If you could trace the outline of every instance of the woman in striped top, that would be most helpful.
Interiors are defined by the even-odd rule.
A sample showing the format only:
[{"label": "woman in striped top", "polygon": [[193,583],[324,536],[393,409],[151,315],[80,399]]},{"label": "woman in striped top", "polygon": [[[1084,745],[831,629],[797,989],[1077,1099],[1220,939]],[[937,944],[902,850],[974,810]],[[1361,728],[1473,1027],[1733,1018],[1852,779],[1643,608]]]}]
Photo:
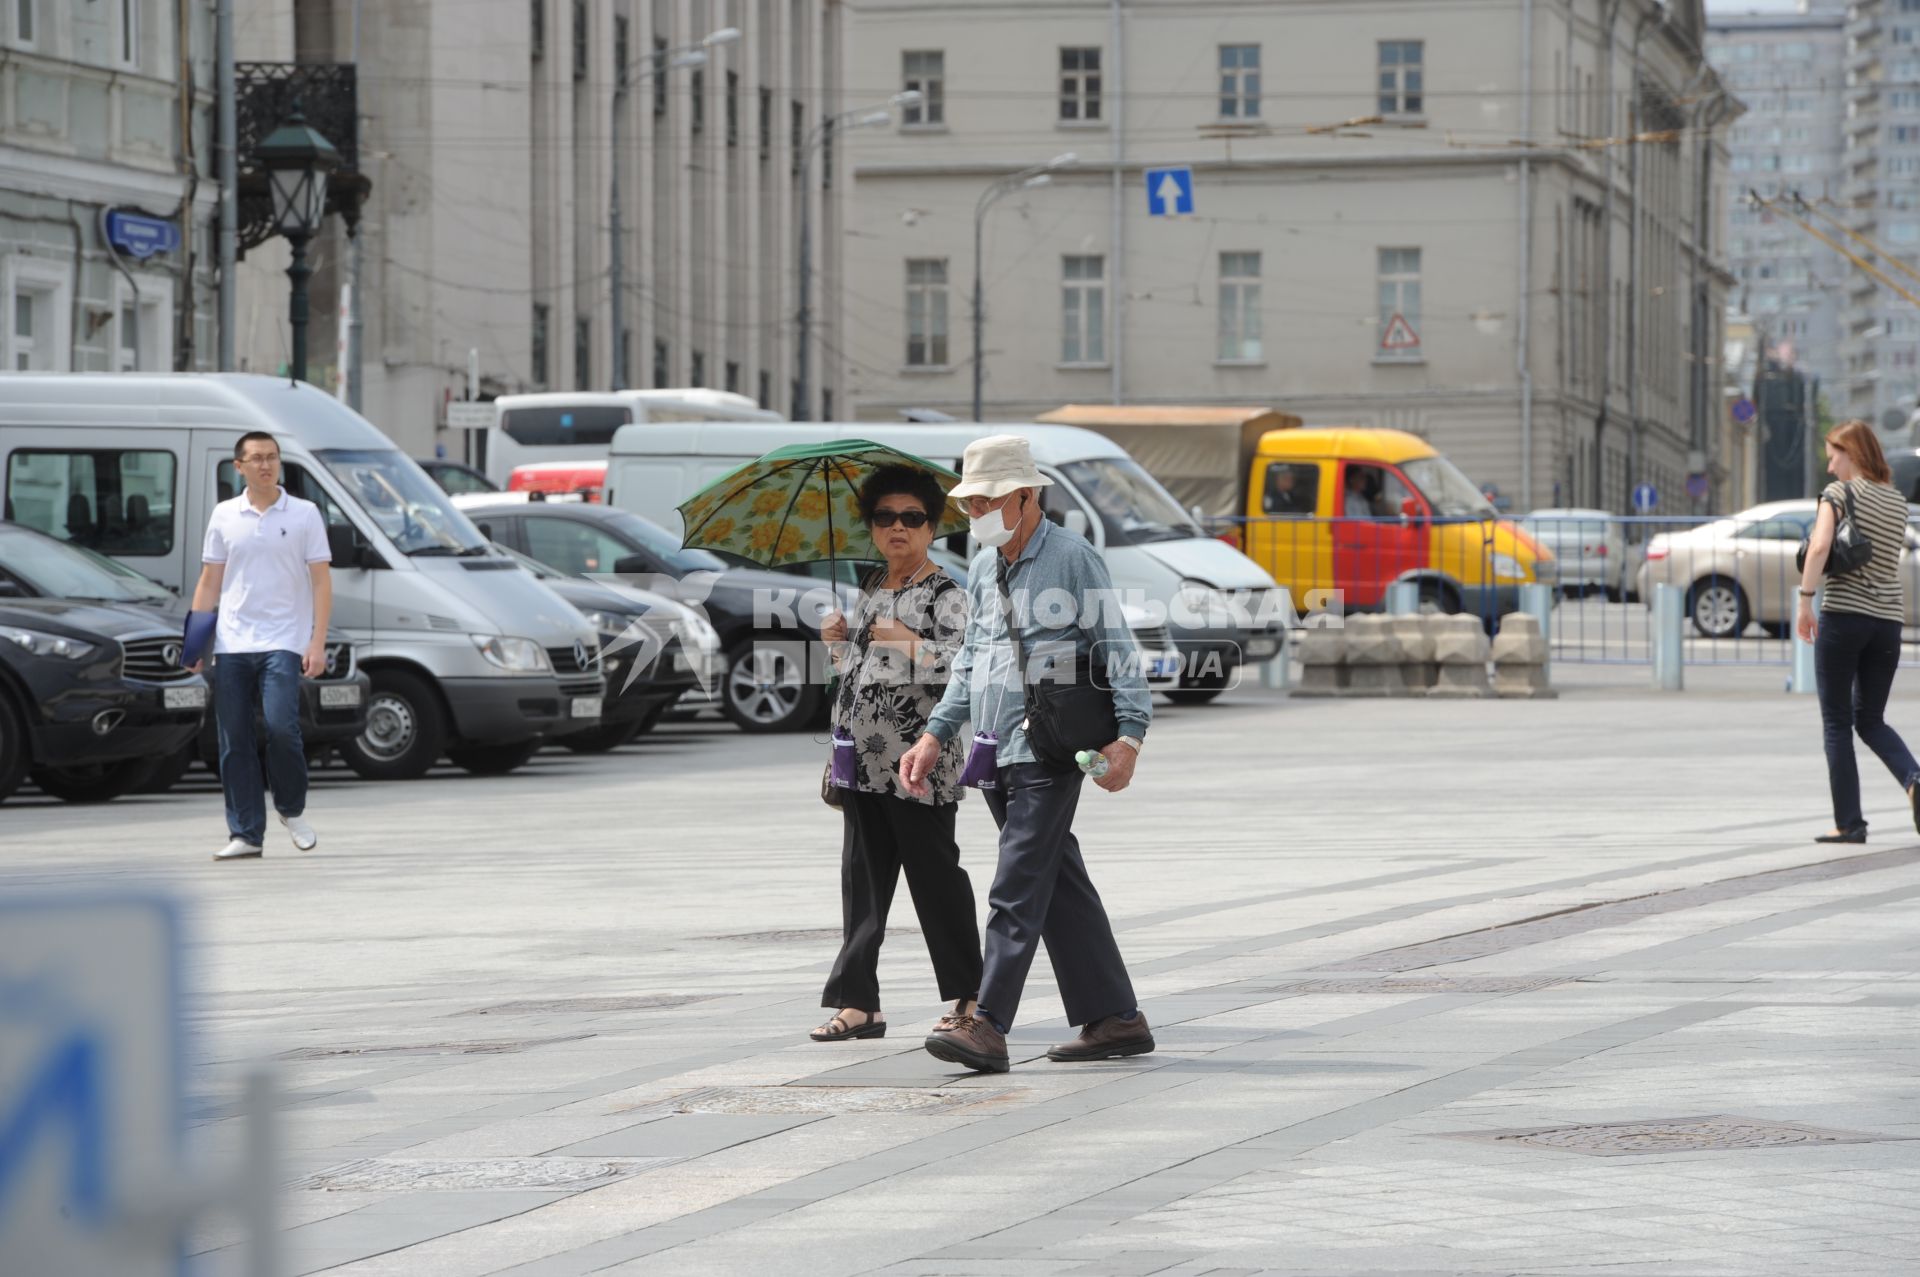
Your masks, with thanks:
[{"label": "woman in striped top", "polygon": [[[1851,734],[1856,731],[1904,787],[1920,830],[1920,765],[1883,717],[1900,656],[1904,603],[1899,571],[1907,531],[1908,503],[1891,484],[1891,471],[1871,426],[1854,419],[1838,426],[1827,436],[1828,469],[1837,479],[1822,492],[1802,574],[1795,626],[1802,640],[1815,643],[1816,671],[1836,828],[1815,841],[1865,843],[1867,825],[1861,810],[1858,774]],[[1873,547],[1869,561],[1856,570],[1827,579],[1818,622],[1811,604],[1824,575],[1839,516],[1852,496],[1855,530]]]}]

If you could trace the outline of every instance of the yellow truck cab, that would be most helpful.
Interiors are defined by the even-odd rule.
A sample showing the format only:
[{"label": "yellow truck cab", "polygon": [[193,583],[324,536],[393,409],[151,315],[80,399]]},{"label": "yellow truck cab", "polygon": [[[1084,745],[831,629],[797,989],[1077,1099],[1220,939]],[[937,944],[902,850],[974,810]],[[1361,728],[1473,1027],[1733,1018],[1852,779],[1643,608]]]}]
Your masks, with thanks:
[{"label": "yellow truck cab", "polygon": [[1388,585],[1408,581],[1419,584],[1422,603],[1446,611],[1465,611],[1492,618],[1518,608],[1518,586],[1555,580],[1553,556],[1511,521],[1500,518],[1478,488],[1445,457],[1418,436],[1391,429],[1333,427],[1274,429],[1260,436],[1245,483],[1241,548],[1299,599],[1314,590],[1340,590],[1350,611],[1380,608]]}]

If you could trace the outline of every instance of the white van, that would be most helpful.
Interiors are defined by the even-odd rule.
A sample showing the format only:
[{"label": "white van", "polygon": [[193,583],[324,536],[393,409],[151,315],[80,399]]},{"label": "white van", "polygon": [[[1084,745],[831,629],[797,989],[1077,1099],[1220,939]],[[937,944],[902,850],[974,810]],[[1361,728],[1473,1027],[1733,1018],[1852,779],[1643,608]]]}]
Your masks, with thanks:
[{"label": "white van", "polygon": [[666,388],[599,392],[538,392],[503,396],[495,400],[496,423],[485,435],[483,468],[489,479],[506,489],[515,468],[532,463],[587,463],[607,460],[613,434],[626,424],[710,421],[783,421],[781,414],[759,408],[751,398],[735,393],[699,388]]},{"label": "white van", "polygon": [[351,636],[371,684],[367,732],[341,749],[351,767],[367,778],[407,778],[423,774],[442,754],[474,773],[503,773],[524,762],[547,736],[599,722],[604,693],[596,631],[579,613],[509,558],[497,554],[433,481],[374,426],[320,389],[278,378],[230,374],[55,374],[0,377],[0,474],[4,474],[5,518],[108,555],[189,598],[200,573],[204,532],[214,505],[242,490],[233,462],[235,441],[246,431],[267,430],[281,445],[284,487],[321,507],[334,553],[332,626]]},{"label": "white van", "polygon": [[622,427],[613,438],[604,500],[678,531],[683,526],[676,508],[700,489],[745,462],[779,447],[844,439],[867,440],[900,449],[956,470],[969,442],[993,434],[1018,434],[1030,439],[1035,462],[1054,484],[1043,490],[1043,507],[1051,519],[1086,536],[1102,553],[1120,595],[1162,617],[1183,663],[1179,687],[1167,694],[1186,704],[1210,700],[1229,684],[1238,664],[1270,661],[1280,650],[1285,621],[1274,579],[1240,551],[1205,533],[1168,493],[1117,444],[1085,428],[1030,424],[839,423],[690,423]]}]

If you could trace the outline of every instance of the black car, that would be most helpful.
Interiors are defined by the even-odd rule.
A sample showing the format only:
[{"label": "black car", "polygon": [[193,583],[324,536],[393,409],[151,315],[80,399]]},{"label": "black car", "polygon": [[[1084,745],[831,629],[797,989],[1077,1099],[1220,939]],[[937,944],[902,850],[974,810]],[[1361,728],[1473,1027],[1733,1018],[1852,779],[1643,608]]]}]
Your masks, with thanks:
[{"label": "black car", "polygon": [[673,628],[673,617],[660,605],[669,602],[646,592],[569,576],[504,545],[502,549],[594,624],[600,636],[601,666],[607,680],[606,699],[598,726],[559,738],[558,743],[578,753],[610,751],[650,730],[672,705],[707,678],[717,679],[722,671],[701,669],[703,655]]},{"label": "black car", "polygon": [[44,792],[67,801],[103,801],[131,791],[198,735],[210,701],[206,681],[176,664],[180,633],[161,617],[124,608],[48,599],[0,599],[0,799],[7,797],[28,773]]},{"label": "black car", "polygon": [[447,494],[465,494],[498,492],[502,489],[477,468],[461,463],[438,459],[420,459],[416,462]]},{"label": "black car", "polygon": [[642,577],[645,588],[673,594],[673,582],[680,582],[677,600],[703,610],[717,632],[727,662],[718,704],[731,721],[749,732],[801,730],[813,725],[825,711],[825,663],[819,656],[819,623],[832,603],[831,587],[788,574],[738,566],[704,550],[683,548],[678,537],[639,515],[594,503],[467,503],[462,510],[493,540],[569,575],[623,574]]},{"label": "black car", "polygon": [[[128,612],[149,626],[180,637],[187,611],[185,604],[168,590],[110,558],[15,523],[0,521],[0,599],[51,599]],[[327,667],[318,679],[302,679],[300,714],[302,740],[310,757],[322,756],[328,749],[363,733],[371,694],[368,677],[357,670],[352,646],[342,634],[330,633],[326,651]],[[149,792],[167,789],[197,758],[213,771],[218,767],[218,728],[210,704],[199,736],[156,765],[136,783]]]}]

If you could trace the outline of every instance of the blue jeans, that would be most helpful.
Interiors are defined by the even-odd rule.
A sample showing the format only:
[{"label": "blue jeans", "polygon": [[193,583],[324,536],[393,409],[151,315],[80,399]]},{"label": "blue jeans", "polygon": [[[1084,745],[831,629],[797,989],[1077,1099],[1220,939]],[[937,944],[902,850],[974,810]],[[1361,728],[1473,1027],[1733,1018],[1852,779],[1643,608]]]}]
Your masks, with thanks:
[{"label": "blue jeans", "polygon": [[1920,776],[1920,767],[1897,732],[1885,722],[1884,712],[1900,657],[1901,623],[1845,611],[1824,611],[1819,615],[1815,649],[1817,680],[1836,829],[1846,831],[1865,827],[1852,734],[1856,733],[1872,749],[1905,790]]},{"label": "blue jeans", "polygon": [[277,812],[288,817],[304,814],[308,780],[299,716],[302,657],[298,653],[282,650],[262,653],[229,653],[216,656],[212,669],[220,751],[220,770],[230,835],[256,846],[263,844],[266,822],[264,789],[254,728],[255,707],[260,709],[266,732],[266,783],[272,789]]}]

